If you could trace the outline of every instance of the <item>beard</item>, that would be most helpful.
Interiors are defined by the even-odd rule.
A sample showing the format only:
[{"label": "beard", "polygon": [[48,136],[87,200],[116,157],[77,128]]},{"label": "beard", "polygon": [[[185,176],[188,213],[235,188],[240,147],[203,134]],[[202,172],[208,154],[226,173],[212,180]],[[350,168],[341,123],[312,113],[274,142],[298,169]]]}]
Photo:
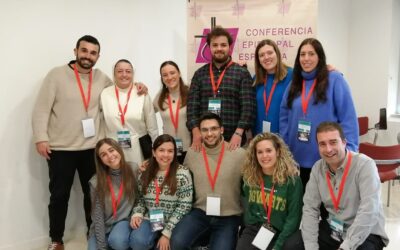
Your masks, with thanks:
[{"label": "beard", "polygon": [[221,55],[220,57],[221,53],[218,53],[218,56],[214,54],[213,57],[212,56],[214,62],[218,63],[222,63],[226,62],[229,58],[229,54],[224,54],[221,58]]},{"label": "beard", "polygon": [[81,68],[86,69],[91,69],[95,64],[95,62],[87,58],[82,58],[76,57],[76,62]]}]

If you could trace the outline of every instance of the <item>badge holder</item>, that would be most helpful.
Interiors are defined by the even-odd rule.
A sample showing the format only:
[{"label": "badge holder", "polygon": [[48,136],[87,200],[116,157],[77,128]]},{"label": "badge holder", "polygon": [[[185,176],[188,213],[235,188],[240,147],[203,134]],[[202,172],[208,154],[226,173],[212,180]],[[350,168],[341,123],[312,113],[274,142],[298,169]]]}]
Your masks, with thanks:
[{"label": "badge holder", "polygon": [[343,232],[344,224],[343,222],[339,220],[334,217],[333,216],[329,224],[331,229],[331,238],[332,238],[337,241],[341,242],[343,240],[342,235],[343,237]]},{"label": "badge holder", "polygon": [[262,131],[263,133],[268,132],[272,131],[271,130],[271,122],[264,120],[263,119],[262,126]]},{"label": "badge holder", "polygon": [[258,248],[263,250],[267,249],[267,248],[272,240],[276,232],[276,230],[268,223],[264,223],[261,227],[254,239],[252,243],[252,244]]},{"label": "badge holder", "polygon": [[181,156],[183,152],[183,141],[181,139],[177,138],[175,138],[176,145],[177,149],[177,156]]},{"label": "badge holder", "polygon": [[311,122],[303,120],[299,120],[298,126],[298,130],[297,135],[299,141],[306,142],[310,142],[311,126]]},{"label": "badge holder", "polygon": [[154,210],[150,210],[150,221],[152,232],[154,232],[162,230],[164,227],[164,220],[163,211],[160,209],[152,209]]},{"label": "badge holder", "polygon": [[86,118],[88,119],[84,119],[80,122],[82,122],[83,134],[84,138],[89,138],[95,136],[95,128],[94,119],[92,118]]},{"label": "badge holder", "polygon": [[219,195],[215,194],[209,194],[207,195],[206,206],[206,215],[215,216],[220,216],[221,198]]},{"label": "badge holder", "polygon": [[208,110],[209,112],[214,113],[218,115],[220,115],[221,111],[221,99],[217,98],[209,98],[208,106]]},{"label": "badge holder", "polygon": [[124,130],[117,131],[117,138],[118,142],[122,149],[123,148],[131,148],[132,146],[131,142],[131,138],[130,131],[126,129],[122,129]]}]

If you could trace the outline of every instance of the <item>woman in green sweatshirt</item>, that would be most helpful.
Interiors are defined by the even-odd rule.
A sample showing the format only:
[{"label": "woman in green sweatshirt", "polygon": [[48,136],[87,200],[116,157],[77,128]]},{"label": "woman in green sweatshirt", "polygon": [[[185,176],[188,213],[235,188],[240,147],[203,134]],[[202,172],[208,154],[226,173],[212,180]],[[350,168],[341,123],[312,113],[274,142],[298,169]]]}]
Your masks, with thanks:
[{"label": "woman in green sweatshirt", "polygon": [[269,249],[280,250],[286,240],[299,228],[301,217],[303,189],[299,174],[298,165],[294,160],[287,146],[278,135],[271,133],[264,133],[256,136],[250,144],[247,153],[246,160],[242,169],[243,173],[243,192],[245,203],[245,210],[244,219],[245,227],[241,234],[237,244],[237,250],[248,249]]}]

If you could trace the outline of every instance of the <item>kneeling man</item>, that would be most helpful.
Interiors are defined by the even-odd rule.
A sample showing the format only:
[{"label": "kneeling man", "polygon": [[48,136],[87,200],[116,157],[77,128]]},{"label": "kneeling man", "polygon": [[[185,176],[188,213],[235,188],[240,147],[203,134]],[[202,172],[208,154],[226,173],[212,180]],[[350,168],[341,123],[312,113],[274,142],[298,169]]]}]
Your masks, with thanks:
[{"label": "kneeling man", "polygon": [[[316,134],[320,155],[322,159],[316,162],[312,169],[310,180],[307,185],[304,197],[304,202],[301,231],[305,249],[322,249],[326,250],[333,249],[382,249],[389,241],[384,229],[385,220],[380,198],[381,192],[381,185],[375,161],[365,155],[346,150],[346,140],[339,124],[332,122],[323,122],[318,126]],[[321,202],[325,207],[330,215],[327,219],[319,220]]]}]

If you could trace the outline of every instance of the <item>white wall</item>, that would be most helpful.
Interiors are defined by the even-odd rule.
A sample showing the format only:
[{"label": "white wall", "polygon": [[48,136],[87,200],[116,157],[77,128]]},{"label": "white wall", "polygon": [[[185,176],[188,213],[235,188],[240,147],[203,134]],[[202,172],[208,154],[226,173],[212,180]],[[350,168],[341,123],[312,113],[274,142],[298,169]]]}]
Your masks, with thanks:
[{"label": "white wall", "polygon": [[[125,0],[110,1],[106,0],[68,1],[42,0],[35,1],[23,0],[6,1],[0,0],[0,74],[2,78],[0,96],[0,140],[2,144],[0,152],[0,167],[2,179],[0,183],[0,249],[30,249],[47,244],[48,225],[47,208],[49,194],[47,165],[44,160],[37,156],[32,142],[30,122],[32,107],[42,80],[51,67],[64,64],[73,58],[73,49],[78,38],[85,34],[92,34],[98,38],[102,46],[101,55],[97,66],[110,75],[113,63],[120,58],[130,59],[136,67],[136,79],[144,82],[149,86],[152,97],[159,89],[159,66],[162,61],[169,59],[175,60],[180,66],[184,77],[186,73],[186,0],[155,0],[151,1]],[[392,47],[399,44],[399,33],[392,35],[393,26],[398,30],[399,22],[391,16],[399,12],[399,0],[339,0],[335,1],[319,0],[318,37],[323,44],[328,58],[328,62],[343,72],[351,87],[359,115],[367,115],[371,118],[370,124],[377,122],[379,108],[388,105],[388,89],[394,79],[398,79],[395,70],[389,70],[389,61],[394,59],[390,55]],[[73,232],[84,233],[84,222],[82,208],[82,196],[79,185],[75,182],[71,197],[67,222],[66,237],[73,237]],[[389,132],[382,132],[381,143],[395,143],[395,135],[400,129],[399,123],[389,123]]]}]

